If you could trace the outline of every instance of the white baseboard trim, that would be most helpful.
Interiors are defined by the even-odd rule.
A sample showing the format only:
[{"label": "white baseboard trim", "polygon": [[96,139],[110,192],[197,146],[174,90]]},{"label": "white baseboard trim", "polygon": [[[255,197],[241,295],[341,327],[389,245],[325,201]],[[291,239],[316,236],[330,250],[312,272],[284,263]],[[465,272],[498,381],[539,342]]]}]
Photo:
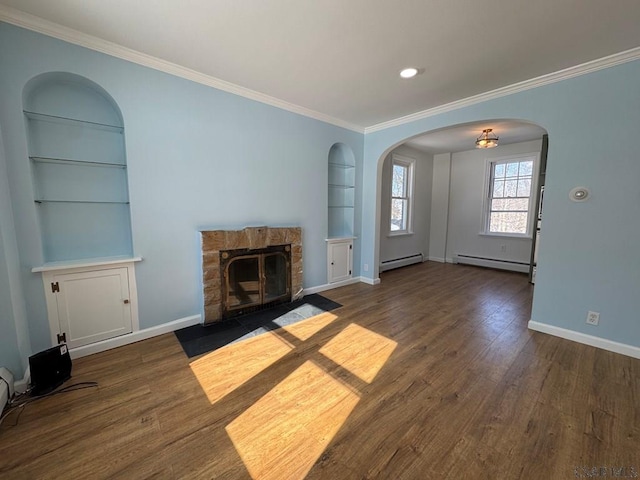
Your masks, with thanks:
[{"label": "white baseboard trim", "polygon": [[616,353],[640,359],[640,347],[638,347],[609,340],[547,324],[530,320],[527,327],[532,330],[544,333],[591,346]]},{"label": "white baseboard trim", "polygon": [[361,277],[355,277],[339,282],[325,284],[313,287],[303,289],[304,295],[308,295],[318,293],[340,287],[357,283],[361,282]]},{"label": "white baseboard trim", "polygon": [[72,359],[78,358],[108,350],[133,343],[197,324],[202,323],[202,316],[199,314],[172,321],[164,324],[141,330],[110,339],[69,350]]},{"label": "white baseboard trim", "polygon": [[321,292],[330,290],[344,286],[362,282],[371,285],[376,285],[380,283],[380,279],[370,279],[366,277],[358,276],[360,277],[355,277],[339,282],[331,283],[307,288],[303,289],[304,295],[308,295]]},{"label": "white baseboard trim", "polygon": [[444,258],[439,257],[435,257],[429,256],[427,259],[427,260],[441,263],[447,263],[446,259]]}]

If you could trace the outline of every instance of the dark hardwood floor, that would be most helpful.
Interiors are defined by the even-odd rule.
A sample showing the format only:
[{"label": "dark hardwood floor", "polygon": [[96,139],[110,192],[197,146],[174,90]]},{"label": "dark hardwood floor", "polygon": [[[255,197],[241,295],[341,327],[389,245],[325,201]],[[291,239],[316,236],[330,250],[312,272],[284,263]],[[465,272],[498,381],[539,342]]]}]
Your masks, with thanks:
[{"label": "dark hardwood floor", "polygon": [[533,289],[523,274],[428,262],[385,273],[379,286],[357,284],[322,293],[344,306],[294,325],[188,360],[172,333],[74,361],[72,382],[97,381],[100,387],[53,396],[25,406],[16,426],[14,413],[0,426],[0,479],[68,478],[267,479],[559,479],[605,477],[631,478],[640,473],[640,361],[528,330]]}]

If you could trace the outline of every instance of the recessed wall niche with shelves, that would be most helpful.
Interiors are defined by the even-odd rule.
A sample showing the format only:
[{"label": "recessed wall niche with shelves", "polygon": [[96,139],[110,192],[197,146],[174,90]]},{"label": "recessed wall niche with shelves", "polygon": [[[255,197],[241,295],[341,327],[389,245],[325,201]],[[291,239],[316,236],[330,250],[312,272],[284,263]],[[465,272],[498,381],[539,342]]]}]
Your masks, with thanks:
[{"label": "recessed wall niche with shelves", "polygon": [[356,169],[354,155],[347,146],[342,144],[334,144],[329,152],[328,165],[328,238],[335,238],[352,237],[354,231],[355,187],[355,177]]},{"label": "recessed wall niche with shelves", "polygon": [[53,73],[43,75],[31,81],[25,89],[24,110],[34,188],[34,200],[39,218],[44,259],[45,263],[90,258],[132,255],[131,227],[123,123],[118,107],[110,96],[101,87],[86,79],[72,74]]}]

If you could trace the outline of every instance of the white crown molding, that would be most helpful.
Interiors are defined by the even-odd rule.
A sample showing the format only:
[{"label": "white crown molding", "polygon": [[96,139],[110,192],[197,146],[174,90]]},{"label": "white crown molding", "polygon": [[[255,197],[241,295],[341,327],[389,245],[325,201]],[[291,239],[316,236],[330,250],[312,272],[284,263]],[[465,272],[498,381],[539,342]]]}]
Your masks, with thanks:
[{"label": "white crown molding", "polygon": [[60,25],[0,4],[0,20],[33,31],[96,51],[230,93],[310,118],[360,133],[367,134],[412,122],[468,106],[546,85],[640,59],[640,46],[632,49],[579,65],[476,95],[384,122],[367,127],[356,125],[307,108],[296,105],[279,99],[193,70],[98,38]]},{"label": "white crown molding", "polygon": [[629,62],[640,59],[640,46],[632,49],[561,70],[531,79],[476,95],[442,105],[367,127],[363,130],[367,134],[386,129],[472,105],[550,84]]},{"label": "white crown molding", "polygon": [[0,4],[0,20],[5,22],[105,54],[160,71],[220,90],[310,118],[360,133],[364,133],[364,127],[353,124],[310,109],[293,104],[285,101],[190,69],[116,44],[40,18]]}]

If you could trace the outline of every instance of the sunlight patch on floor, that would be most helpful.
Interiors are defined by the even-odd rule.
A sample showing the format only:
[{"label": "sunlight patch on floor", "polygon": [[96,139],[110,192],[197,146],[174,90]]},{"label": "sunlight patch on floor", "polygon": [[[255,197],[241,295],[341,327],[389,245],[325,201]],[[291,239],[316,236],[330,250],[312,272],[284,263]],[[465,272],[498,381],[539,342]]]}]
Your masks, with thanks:
[{"label": "sunlight patch on floor", "polygon": [[[396,348],[397,343],[359,325],[350,324],[336,335],[319,350],[313,349],[307,355],[326,357],[321,361],[308,359],[225,427],[227,433],[253,479],[304,479],[340,429],[360,400],[360,391],[347,379],[334,375],[333,370],[343,368],[370,384]],[[326,312],[299,322],[220,348],[192,362],[190,366],[212,405],[260,374],[337,319],[336,315]],[[326,367],[326,358],[334,363],[336,367]]]},{"label": "sunlight patch on floor", "polygon": [[319,352],[366,382],[370,384],[397,346],[396,342],[365,328],[355,324],[350,324],[320,349]]},{"label": "sunlight patch on floor", "polygon": [[227,426],[226,430],[253,479],[303,479],[328,445],[359,401],[358,394],[311,361],[307,361]]},{"label": "sunlight patch on floor", "polygon": [[302,341],[306,340],[321,330],[335,320],[337,316],[326,311],[325,313],[319,314],[306,320],[301,321],[287,326],[282,327],[282,329],[293,335]]},{"label": "sunlight patch on floor", "polygon": [[279,336],[271,332],[267,333],[225,346],[210,353],[190,363],[190,367],[212,404],[224,397],[292,351],[294,347]]},{"label": "sunlight patch on floor", "polygon": [[295,348],[283,335],[277,332],[285,331],[302,341],[306,340],[334,321],[338,317],[331,313],[325,312],[293,324],[285,326],[272,332],[267,332],[220,348],[190,363],[190,367],[212,404],[218,401],[279,360]]}]

